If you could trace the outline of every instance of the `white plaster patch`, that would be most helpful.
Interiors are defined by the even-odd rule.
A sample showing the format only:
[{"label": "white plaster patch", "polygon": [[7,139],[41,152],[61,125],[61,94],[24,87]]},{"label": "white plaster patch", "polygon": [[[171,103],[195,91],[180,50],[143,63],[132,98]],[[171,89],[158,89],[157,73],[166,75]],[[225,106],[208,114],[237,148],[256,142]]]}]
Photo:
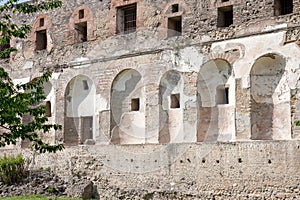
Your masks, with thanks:
[{"label": "white plaster patch", "polygon": [[282,28],[286,28],[287,26],[287,24],[285,23],[283,24],[276,25],[270,26],[266,26],[263,31],[269,31],[278,29]]},{"label": "white plaster patch", "polygon": [[108,104],[107,100],[103,98],[99,93],[97,96],[96,94],[96,105],[95,103],[96,108],[96,112],[101,112],[99,111],[107,110]]},{"label": "white plaster patch", "polygon": [[55,80],[59,80],[58,79],[61,74],[62,73],[52,73],[52,74],[51,78]]},{"label": "white plaster patch", "polygon": [[181,70],[188,71],[193,71],[197,72],[199,71],[199,67],[201,66],[203,62],[203,58],[196,48],[192,47],[188,47],[184,49],[180,52],[180,64]]},{"label": "white plaster patch", "polygon": [[23,69],[31,69],[33,66],[33,61],[26,61],[23,67]]},{"label": "white plaster patch", "polygon": [[30,77],[25,77],[27,78],[18,79],[14,79],[13,82],[14,85],[18,85],[19,83],[19,85],[27,83],[30,81]]},{"label": "white plaster patch", "polygon": [[[77,58],[76,58],[72,61],[70,63],[82,62],[90,60],[88,59],[90,58],[83,57],[79,57]],[[89,67],[91,65],[89,64],[86,64],[82,65],[74,66],[73,68],[77,69]]]}]

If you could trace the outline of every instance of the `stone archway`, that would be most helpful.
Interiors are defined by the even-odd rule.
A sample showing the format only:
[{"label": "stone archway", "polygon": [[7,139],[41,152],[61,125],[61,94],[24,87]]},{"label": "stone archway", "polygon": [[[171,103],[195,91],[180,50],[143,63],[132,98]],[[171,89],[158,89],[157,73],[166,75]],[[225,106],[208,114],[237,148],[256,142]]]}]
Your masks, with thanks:
[{"label": "stone archway", "polygon": [[197,84],[198,118],[197,141],[214,141],[218,140],[227,141],[234,139],[234,132],[235,128],[234,121],[234,102],[230,96],[234,96],[234,82],[231,65],[226,61],[222,59],[215,59],[209,61],[202,66],[199,72],[198,77]]},{"label": "stone archway", "polygon": [[65,93],[65,107],[64,130],[64,141],[66,145],[74,145],[83,144],[86,140],[93,139],[94,126],[95,106],[95,99],[96,91],[95,86],[92,80],[88,77],[84,75],[78,75],[71,80],[68,84]]},{"label": "stone archway", "polygon": [[171,70],[165,73],[161,79],[159,89],[159,103],[160,107],[159,116],[159,143],[182,142],[184,137],[183,130],[183,108],[182,104],[183,92],[183,80],[180,74],[176,71]]},{"label": "stone archway", "polygon": [[111,91],[111,102],[110,100],[111,120],[110,126],[111,134],[111,143],[116,144],[136,144],[145,143],[145,119],[144,104],[145,100],[144,89],[142,81],[142,77],[140,73],[133,69],[127,69],[122,71],[117,75],[112,84]]},{"label": "stone archway", "polygon": [[282,78],[284,74],[286,63],[284,58],[275,54],[267,54],[257,59],[252,68],[250,74],[250,81],[251,89],[250,87],[251,109],[251,139],[258,140],[290,139],[290,125],[290,93],[286,86]]}]

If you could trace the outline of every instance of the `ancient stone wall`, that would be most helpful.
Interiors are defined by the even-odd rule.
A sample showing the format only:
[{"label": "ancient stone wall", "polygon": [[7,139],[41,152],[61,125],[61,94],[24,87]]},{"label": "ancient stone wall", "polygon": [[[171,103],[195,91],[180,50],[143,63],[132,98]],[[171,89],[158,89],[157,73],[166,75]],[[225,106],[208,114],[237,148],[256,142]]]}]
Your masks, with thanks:
[{"label": "ancient stone wall", "polygon": [[[149,194],[166,199],[171,196],[181,198],[213,198],[217,199],[260,198],[299,198],[299,156],[299,141],[253,141],[249,142],[215,143],[152,145],[130,145],[90,146],[72,147],[56,154],[35,155],[35,167],[45,169],[49,167],[57,174],[63,177],[67,180],[72,181],[72,177],[87,178],[95,182],[101,198],[139,197]],[[23,151],[24,155],[31,157],[31,152]],[[8,150],[0,153],[14,153]]]},{"label": "ancient stone wall", "polygon": [[[8,59],[4,59],[0,62],[10,73],[16,83],[23,83],[33,79],[47,69],[54,72],[49,84],[52,92],[46,97],[51,106],[50,121],[63,125],[63,130],[51,133],[46,139],[52,143],[64,143],[68,146],[82,144],[104,144],[169,143],[213,141],[260,140],[284,140],[297,139],[297,96],[299,73],[299,49],[298,45],[299,31],[297,20],[299,14],[298,1],[293,1],[292,10],[282,14],[273,1],[268,0],[254,1],[196,1],[192,0],[154,1],[131,0],[127,1],[92,1],[84,2],[79,0],[71,2],[65,1],[62,7],[56,10],[29,16],[15,16],[15,21],[19,22],[25,18],[33,27],[28,39],[10,41],[19,50]],[[127,13],[132,13],[134,24],[123,24]]]}]

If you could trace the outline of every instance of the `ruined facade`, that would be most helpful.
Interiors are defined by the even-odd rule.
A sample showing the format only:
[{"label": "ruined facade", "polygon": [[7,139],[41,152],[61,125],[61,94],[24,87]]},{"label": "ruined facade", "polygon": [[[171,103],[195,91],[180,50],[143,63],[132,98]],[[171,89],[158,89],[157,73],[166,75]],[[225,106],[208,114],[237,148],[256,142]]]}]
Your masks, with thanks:
[{"label": "ruined facade", "polygon": [[55,10],[29,16],[19,16],[14,19],[20,22],[25,19],[32,25],[32,32],[26,40],[12,40],[10,45],[18,49],[17,53],[11,54],[9,58],[1,60],[1,65],[7,69],[16,83],[25,83],[40,75],[46,70],[54,71],[51,80],[45,84],[47,110],[50,121],[63,125],[63,130],[50,133],[44,138],[51,143],[63,143],[67,146],[88,145],[107,145],[109,149],[111,144],[157,144],[223,142],[247,142],[255,144],[257,140],[267,140],[267,145],[274,140],[294,141],[299,139],[300,129],[294,125],[300,116],[299,87],[299,70],[300,2],[295,0],[200,0],[173,0],[163,1],[135,0],[92,0],[88,1],[63,1],[63,6]]},{"label": "ruined facade", "polygon": [[17,48],[18,52],[0,62],[9,71],[16,83],[30,81],[47,69],[54,72],[52,78],[45,88],[47,92],[47,106],[51,122],[63,124],[63,131],[54,132],[46,138],[53,143],[63,143],[67,145],[90,144],[123,144],[170,143],[216,141],[263,140],[289,140],[298,138],[298,131],[293,122],[298,119],[298,102],[297,83],[299,75],[298,64],[298,34],[299,2],[270,0],[260,1],[185,1],[181,0],[156,2],[135,0],[121,1],[112,1],[64,2],[62,7],[56,10],[29,16],[15,17],[16,21],[26,18],[33,28],[27,40],[12,40],[10,45]]}]

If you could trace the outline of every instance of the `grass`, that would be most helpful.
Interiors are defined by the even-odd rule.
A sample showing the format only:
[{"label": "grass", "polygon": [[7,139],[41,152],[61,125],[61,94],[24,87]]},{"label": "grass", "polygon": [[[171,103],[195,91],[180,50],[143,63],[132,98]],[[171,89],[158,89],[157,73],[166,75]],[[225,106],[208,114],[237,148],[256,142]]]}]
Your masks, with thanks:
[{"label": "grass", "polygon": [[[24,196],[18,196],[12,197],[8,197],[0,198],[3,200],[75,200],[71,198],[53,197],[47,197],[40,195],[26,195]],[[79,200],[78,198],[77,200]]]}]

